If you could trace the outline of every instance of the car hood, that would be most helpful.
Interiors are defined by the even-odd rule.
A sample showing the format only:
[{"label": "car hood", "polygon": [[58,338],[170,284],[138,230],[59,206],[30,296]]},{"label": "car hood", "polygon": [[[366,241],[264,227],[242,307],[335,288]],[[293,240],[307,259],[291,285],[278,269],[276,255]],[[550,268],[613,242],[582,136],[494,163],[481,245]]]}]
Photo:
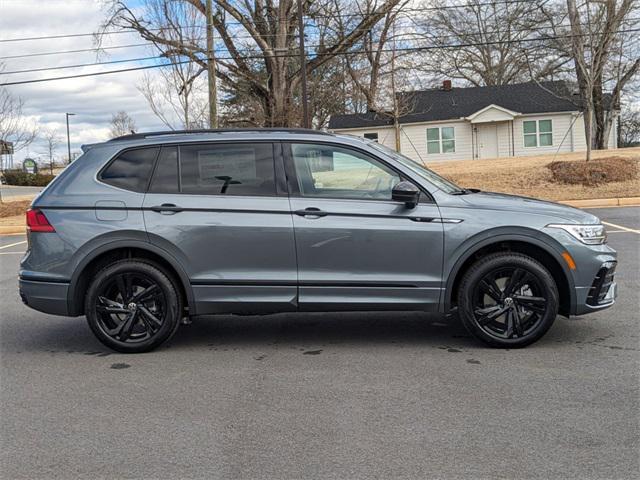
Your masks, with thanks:
[{"label": "car hood", "polygon": [[557,218],[558,223],[589,224],[593,224],[600,223],[599,217],[578,209],[557,203],[519,196],[499,193],[487,192],[476,192],[461,197],[465,203],[475,208],[479,208],[504,211],[517,212],[540,215]]}]

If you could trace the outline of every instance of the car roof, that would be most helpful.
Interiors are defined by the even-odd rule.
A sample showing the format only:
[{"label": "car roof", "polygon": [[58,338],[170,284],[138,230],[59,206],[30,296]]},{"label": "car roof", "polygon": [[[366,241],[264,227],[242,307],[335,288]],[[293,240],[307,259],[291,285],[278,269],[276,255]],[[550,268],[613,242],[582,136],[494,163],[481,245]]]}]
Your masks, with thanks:
[{"label": "car roof", "polygon": [[316,130],[295,128],[257,128],[253,129],[246,128],[242,129],[213,129],[191,130],[176,130],[136,133],[114,138],[103,143],[82,146],[84,151],[99,146],[109,146],[118,147],[118,149],[150,145],[199,142],[242,141],[295,141],[332,143],[341,143],[361,146],[370,142],[368,140],[350,135],[344,135]]}]

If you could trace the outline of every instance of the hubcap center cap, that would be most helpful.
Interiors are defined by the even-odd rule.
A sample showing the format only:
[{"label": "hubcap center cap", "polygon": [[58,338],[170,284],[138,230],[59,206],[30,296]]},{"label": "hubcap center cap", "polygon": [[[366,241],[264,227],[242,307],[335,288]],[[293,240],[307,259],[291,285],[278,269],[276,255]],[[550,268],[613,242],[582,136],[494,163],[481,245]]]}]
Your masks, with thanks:
[{"label": "hubcap center cap", "polygon": [[504,303],[505,307],[511,307],[513,304],[514,303],[512,298],[510,297],[508,297],[504,299]]},{"label": "hubcap center cap", "polygon": [[137,308],[137,304],[132,302],[127,305],[127,309],[132,312],[134,312]]}]

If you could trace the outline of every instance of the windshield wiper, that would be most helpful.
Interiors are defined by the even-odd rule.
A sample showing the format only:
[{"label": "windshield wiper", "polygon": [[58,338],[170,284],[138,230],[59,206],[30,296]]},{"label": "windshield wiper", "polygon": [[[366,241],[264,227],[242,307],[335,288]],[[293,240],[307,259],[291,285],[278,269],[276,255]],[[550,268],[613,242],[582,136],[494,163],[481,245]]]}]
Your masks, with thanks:
[{"label": "windshield wiper", "polygon": [[478,189],[469,189],[464,188],[451,192],[451,195],[466,195],[480,192],[480,190]]}]

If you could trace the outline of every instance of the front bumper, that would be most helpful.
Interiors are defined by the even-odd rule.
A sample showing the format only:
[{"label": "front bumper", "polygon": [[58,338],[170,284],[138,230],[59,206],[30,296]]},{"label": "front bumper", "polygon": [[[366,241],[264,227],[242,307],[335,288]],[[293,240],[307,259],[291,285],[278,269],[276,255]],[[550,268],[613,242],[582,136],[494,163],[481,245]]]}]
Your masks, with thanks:
[{"label": "front bumper", "polygon": [[69,287],[68,283],[28,280],[20,278],[19,283],[19,290],[20,296],[24,304],[36,310],[50,314],[67,316],[69,314],[67,298]]},{"label": "front bumper", "polygon": [[617,297],[617,284],[614,279],[615,275],[616,265],[616,261],[609,261],[602,264],[589,287],[576,287],[576,306],[575,315],[581,315],[605,309],[610,307],[614,304]]}]

